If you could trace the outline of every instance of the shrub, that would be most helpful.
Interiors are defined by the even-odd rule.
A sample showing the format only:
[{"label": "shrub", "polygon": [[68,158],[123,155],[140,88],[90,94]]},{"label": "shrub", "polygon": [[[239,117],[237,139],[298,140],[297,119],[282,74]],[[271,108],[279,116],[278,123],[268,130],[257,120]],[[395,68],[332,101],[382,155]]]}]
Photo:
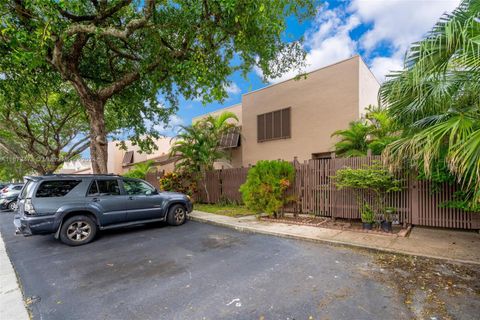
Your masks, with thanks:
[{"label": "shrub", "polygon": [[152,169],[154,162],[150,160],[145,162],[135,164],[129,171],[123,174],[124,177],[134,178],[141,179],[145,179],[148,172]]},{"label": "shrub", "polygon": [[369,198],[373,198],[374,206],[378,214],[383,216],[385,220],[390,220],[390,215],[386,205],[387,195],[392,192],[400,191],[401,180],[395,178],[395,176],[384,167],[376,162],[375,164],[357,169],[353,169],[348,167],[338,170],[333,178],[338,189],[342,189],[346,188],[350,189],[355,193],[358,206],[362,212],[368,202]]},{"label": "shrub", "polygon": [[375,222],[375,214],[374,212],[368,204],[369,203],[364,202],[360,209],[361,217],[362,222],[367,223],[371,223]]},{"label": "shrub", "polygon": [[277,160],[271,161],[264,160],[259,162],[249,170],[246,182],[239,188],[245,205],[250,209],[258,213],[266,213],[271,216],[277,217],[283,207],[289,200],[286,196],[285,192],[293,182],[295,174],[295,169],[291,163]]},{"label": "shrub", "polygon": [[171,172],[166,174],[159,180],[160,190],[165,191],[179,192],[192,196],[196,193],[197,189],[197,185],[195,181],[190,174],[182,172]]}]

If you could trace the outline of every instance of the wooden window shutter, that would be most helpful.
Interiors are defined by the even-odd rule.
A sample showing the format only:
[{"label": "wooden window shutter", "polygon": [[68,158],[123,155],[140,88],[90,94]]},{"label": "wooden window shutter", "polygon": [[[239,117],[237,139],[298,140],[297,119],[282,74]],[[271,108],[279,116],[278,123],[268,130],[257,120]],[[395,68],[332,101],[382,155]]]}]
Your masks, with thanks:
[{"label": "wooden window shutter", "polygon": [[287,108],[282,110],[281,109],[282,114],[281,119],[282,124],[281,126],[282,134],[281,132],[282,138],[290,138],[291,136],[291,108]]},{"label": "wooden window shutter", "polygon": [[270,140],[274,138],[273,135],[273,113],[271,112],[266,114],[265,115],[265,138],[266,140]]},{"label": "wooden window shutter", "polygon": [[280,110],[273,112],[273,138],[278,139],[278,138],[282,138],[282,120],[281,122],[282,111]]},{"label": "wooden window shutter", "polygon": [[123,165],[127,165],[133,163],[133,161],[134,151],[127,151],[124,155],[122,163]]},{"label": "wooden window shutter", "polygon": [[257,116],[257,141],[260,142],[265,140],[265,114],[263,114]]}]

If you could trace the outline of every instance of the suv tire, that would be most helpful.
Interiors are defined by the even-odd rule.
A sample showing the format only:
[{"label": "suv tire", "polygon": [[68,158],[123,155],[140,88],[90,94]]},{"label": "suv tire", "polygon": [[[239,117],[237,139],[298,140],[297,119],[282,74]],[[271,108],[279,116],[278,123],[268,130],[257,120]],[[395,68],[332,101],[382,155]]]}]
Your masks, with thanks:
[{"label": "suv tire", "polygon": [[185,223],[186,219],[187,210],[186,209],[183,205],[179,204],[174,204],[176,205],[171,206],[168,213],[167,218],[167,222],[169,225],[178,226],[184,223]]},{"label": "suv tire", "polygon": [[72,246],[77,246],[86,244],[92,241],[96,234],[97,230],[97,226],[95,222],[89,217],[84,215],[77,215],[69,218],[63,222],[60,232],[60,240],[65,244]]}]

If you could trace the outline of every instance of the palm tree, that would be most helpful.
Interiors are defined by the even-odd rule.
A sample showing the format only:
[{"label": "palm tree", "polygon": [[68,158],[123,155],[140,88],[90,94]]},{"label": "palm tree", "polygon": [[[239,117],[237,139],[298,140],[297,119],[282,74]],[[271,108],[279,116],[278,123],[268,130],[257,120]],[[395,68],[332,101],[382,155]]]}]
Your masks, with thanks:
[{"label": "palm tree", "polygon": [[406,162],[417,167],[421,167],[428,177],[437,162],[443,161],[467,194],[470,206],[479,208],[480,202],[480,29],[480,0],[466,0],[451,14],[444,15],[425,39],[412,45],[406,57],[404,71],[393,73],[380,89],[380,99],[383,105],[387,106],[391,115],[404,128],[404,136],[399,140],[389,145],[384,152],[386,161],[394,167],[399,167]]},{"label": "palm tree", "polygon": [[[187,172],[199,180],[205,177],[207,171],[213,169],[215,161],[228,157],[227,153],[222,149],[219,143],[222,135],[235,126],[234,122],[238,122],[237,116],[231,112],[224,112],[217,116],[210,115],[190,126],[182,126],[171,149],[171,156],[179,156],[176,166],[176,170]],[[210,201],[205,178],[204,180],[204,187],[207,197],[207,201]]]},{"label": "palm tree", "polygon": [[135,166],[130,170],[124,174],[123,175],[123,176],[132,178],[145,179],[148,173],[152,168],[154,162],[152,160],[144,162],[135,164]]},{"label": "palm tree", "polygon": [[370,126],[363,121],[354,121],[349,123],[349,129],[335,131],[332,135],[333,136],[339,137],[340,140],[334,145],[336,155],[343,157],[351,157],[366,156],[368,148],[368,144],[367,140],[370,132]]},{"label": "palm tree", "polygon": [[369,129],[368,142],[368,147],[374,155],[380,155],[386,147],[388,145],[399,138],[399,132],[398,127],[396,123],[389,114],[387,109],[382,108],[371,105],[366,109],[367,111],[366,118],[370,125]]}]

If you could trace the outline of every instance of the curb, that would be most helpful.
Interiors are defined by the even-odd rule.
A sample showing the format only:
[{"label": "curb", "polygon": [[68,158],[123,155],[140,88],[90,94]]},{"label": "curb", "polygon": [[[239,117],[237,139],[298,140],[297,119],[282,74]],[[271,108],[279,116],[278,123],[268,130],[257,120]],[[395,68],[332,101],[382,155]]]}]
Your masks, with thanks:
[{"label": "curb", "polygon": [[2,237],[0,234],[0,266],[1,264],[0,273],[1,277],[0,296],[0,318],[5,319],[30,320],[29,312],[25,304],[23,295],[17,275],[9,257]]},{"label": "curb", "polygon": [[361,245],[353,243],[330,239],[319,239],[287,233],[264,230],[254,228],[246,226],[239,226],[224,222],[215,221],[195,216],[189,216],[188,219],[194,221],[233,229],[240,232],[256,234],[261,234],[275,236],[290,239],[307,241],[311,242],[327,244],[342,247],[358,248],[370,251],[414,256],[438,260],[453,263],[480,265],[480,261],[457,259],[444,257],[425,254],[411,252],[403,250],[397,250],[386,248],[380,248],[375,246],[365,245]]}]

